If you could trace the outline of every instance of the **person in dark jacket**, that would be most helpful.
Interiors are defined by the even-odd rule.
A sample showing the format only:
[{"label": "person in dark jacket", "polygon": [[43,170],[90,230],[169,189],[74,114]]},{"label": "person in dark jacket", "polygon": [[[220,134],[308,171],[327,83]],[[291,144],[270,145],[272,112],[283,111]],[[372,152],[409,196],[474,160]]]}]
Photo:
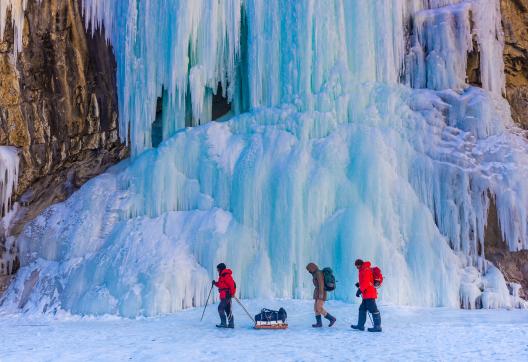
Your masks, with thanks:
[{"label": "person in dark jacket", "polygon": [[321,316],[322,316],[330,321],[329,327],[333,326],[337,319],[324,310],[324,304],[327,299],[327,292],[324,286],[324,276],[322,271],[318,267],[315,263],[311,262],[305,267],[312,275],[314,287],[313,300],[314,298],[314,307],[316,322],[312,327],[317,328],[322,327],[322,321]]},{"label": "person in dark jacket", "polygon": [[360,259],[356,259],[355,265],[359,272],[359,282],[355,284],[358,288],[356,295],[357,296],[361,295],[363,300],[359,308],[358,325],[352,325],[351,328],[358,330],[364,331],[364,327],[366,320],[367,311],[371,313],[372,315],[374,325],[373,328],[368,328],[368,332],[382,332],[381,323],[381,316],[376,304],[377,292],[376,288],[374,286],[374,280],[371,268],[371,263],[367,261],[365,262]]},{"label": "person in dark jacket", "polygon": [[226,266],[223,262],[217,265],[217,269],[219,276],[218,281],[212,281],[212,284],[217,287],[219,291],[220,301],[218,308],[218,312],[220,316],[221,323],[215,326],[219,328],[234,328],[234,318],[232,314],[232,308],[231,298],[236,294],[236,284],[232,277],[232,271],[226,268]]}]

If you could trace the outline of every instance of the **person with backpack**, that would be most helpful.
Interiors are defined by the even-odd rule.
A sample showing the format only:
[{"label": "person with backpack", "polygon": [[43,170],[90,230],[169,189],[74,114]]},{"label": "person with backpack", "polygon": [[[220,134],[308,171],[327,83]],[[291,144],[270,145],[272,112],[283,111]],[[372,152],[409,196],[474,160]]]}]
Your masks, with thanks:
[{"label": "person with backpack", "polygon": [[[316,320],[316,324],[313,324],[312,327],[317,328],[323,327],[321,315],[329,321],[329,327],[333,326],[337,319],[324,310],[324,304],[327,299],[327,291],[329,288],[325,287],[325,277],[323,271],[319,269],[315,263],[311,262],[306,267],[307,271],[311,274],[314,286],[314,291],[313,295],[315,316]],[[332,291],[335,284],[334,285],[330,287]],[[329,269],[331,273],[331,269],[327,268]]]},{"label": "person with backpack", "polygon": [[[374,328],[368,328],[369,332],[382,332],[381,323],[381,316],[376,304],[377,292],[376,287],[381,285],[382,277],[380,269],[376,267],[371,269],[371,262],[357,259],[355,265],[359,272],[359,282],[355,284],[358,289],[356,295],[357,297],[362,296],[362,302],[359,308],[358,325],[351,325],[351,328],[358,330],[364,331],[364,327],[367,315],[367,311],[372,314]],[[375,278],[373,270],[375,270],[376,277]]]},{"label": "person with backpack", "polygon": [[220,301],[218,308],[218,312],[220,316],[221,323],[215,326],[219,328],[234,328],[234,317],[232,313],[232,307],[231,298],[236,294],[236,284],[232,276],[232,271],[226,267],[224,263],[217,264],[217,269],[219,276],[218,281],[212,281],[212,285],[217,287],[219,291]]}]

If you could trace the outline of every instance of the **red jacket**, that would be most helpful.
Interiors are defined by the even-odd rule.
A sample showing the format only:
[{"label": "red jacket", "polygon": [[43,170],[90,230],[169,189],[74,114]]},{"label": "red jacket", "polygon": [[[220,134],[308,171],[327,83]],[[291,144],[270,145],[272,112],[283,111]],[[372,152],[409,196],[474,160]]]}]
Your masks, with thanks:
[{"label": "red jacket", "polygon": [[221,272],[221,273],[218,280],[215,284],[216,286],[219,290],[220,298],[221,300],[226,299],[227,295],[227,291],[231,292],[230,293],[230,296],[234,296],[236,292],[236,286],[234,281],[232,277],[232,272],[230,269],[226,269]]},{"label": "red jacket", "polygon": [[364,262],[359,271],[359,287],[361,291],[363,299],[377,299],[377,291],[375,287],[374,288],[374,283],[373,276],[371,268],[371,263],[367,261]]}]

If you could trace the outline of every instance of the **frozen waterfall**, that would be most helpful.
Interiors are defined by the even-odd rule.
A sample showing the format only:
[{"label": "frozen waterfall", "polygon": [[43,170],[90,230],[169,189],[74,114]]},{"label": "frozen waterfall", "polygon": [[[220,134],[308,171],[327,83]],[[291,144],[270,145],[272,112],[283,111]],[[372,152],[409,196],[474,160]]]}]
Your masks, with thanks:
[{"label": "frozen waterfall", "polygon": [[[505,99],[499,0],[415,0],[373,1],[351,0],[199,0],[195,1],[83,0],[87,25],[95,32],[103,27],[117,57],[121,138],[129,138],[134,156],[87,183],[66,202],[52,206],[27,226],[17,241],[23,266],[3,300],[4,308],[44,311],[65,310],[82,314],[150,315],[171,312],[204,303],[216,263],[224,260],[233,268],[241,297],[310,297],[311,281],[304,268],[308,260],[333,267],[339,282],[333,298],[354,301],[356,274],[352,261],[360,256],[382,267],[386,279],[381,295],[384,302],[410,305],[510,307],[524,303],[516,296],[510,295],[502,274],[484,260],[484,234],[491,197],[495,201],[502,233],[511,250],[528,249],[528,144],[525,133],[513,125]],[[212,98],[220,86],[231,105],[231,120],[211,123]],[[482,89],[468,85],[465,76],[469,51],[479,51]],[[151,136],[157,100],[163,94],[162,145],[152,149]]]}]

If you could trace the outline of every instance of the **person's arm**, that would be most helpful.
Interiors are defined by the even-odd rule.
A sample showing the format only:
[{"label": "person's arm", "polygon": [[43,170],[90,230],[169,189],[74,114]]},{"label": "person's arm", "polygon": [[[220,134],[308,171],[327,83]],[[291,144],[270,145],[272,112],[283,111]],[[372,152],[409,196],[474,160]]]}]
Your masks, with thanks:
[{"label": "person's arm", "polygon": [[323,299],[324,297],[324,279],[323,274],[322,272],[318,270],[316,273],[316,275],[318,286],[318,299]]},{"label": "person's arm", "polygon": [[360,272],[359,279],[359,288],[362,293],[364,293],[371,284],[371,278],[372,280],[371,274],[369,270],[362,270],[364,271]]},{"label": "person's arm", "polygon": [[229,289],[229,297],[231,297],[235,296],[236,291],[235,288],[235,283],[233,278],[232,277],[228,279],[228,286],[227,286]]},{"label": "person's arm", "polygon": [[224,288],[225,288],[225,282],[223,277],[219,277],[218,281],[216,283],[215,281],[215,286],[220,290]]}]

